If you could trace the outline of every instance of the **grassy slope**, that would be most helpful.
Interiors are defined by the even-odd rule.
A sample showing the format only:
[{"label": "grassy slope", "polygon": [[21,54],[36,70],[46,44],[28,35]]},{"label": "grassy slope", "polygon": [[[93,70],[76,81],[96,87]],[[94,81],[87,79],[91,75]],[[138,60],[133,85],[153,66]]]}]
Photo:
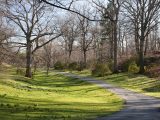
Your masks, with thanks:
[{"label": "grassy slope", "polygon": [[119,73],[121,74],[117,74],[104,77],[103,80],[107,81],[105,82],[109,82],[111,83],[133,91],[138,92],[144,93],[144,94],[156,97],[160,97],[160,80],[157,80],[153,78],[149,78],[145,76],[141,75],[139,75],[128,73]]},{"label": "grassy slope", "polygon": [[81,120],[91,118],[91,119],[102,115],[110,114],[121,109],[123,101],[117,96],[107,91],[92,84],[87,83],[82,81],[73,79],[52,73],[48,77],[43,74],[45,73],[39,73],[35,76],[34,80],[29,79],[11,74],[11,71],[0,72],[0,119],[5,120],[57,120],[55,119],[62,120]]},{"label": "grassy slope", "polygon": [[[158,80],[153,78],[149,78],[145,76],[141,75],[134,74],[130,73],[121,73],[117,74],[109,75],[108,76],[97,78],[105,81],[108,83],[109,83],[125,88],[136,92],[140,92],[145,94],[148,95],[160,98],[160,80]],[[74,71],[73,73],[78,74],[84,76],[90,76],[91,74],[91,72],[86,70],[81,72]]]}]

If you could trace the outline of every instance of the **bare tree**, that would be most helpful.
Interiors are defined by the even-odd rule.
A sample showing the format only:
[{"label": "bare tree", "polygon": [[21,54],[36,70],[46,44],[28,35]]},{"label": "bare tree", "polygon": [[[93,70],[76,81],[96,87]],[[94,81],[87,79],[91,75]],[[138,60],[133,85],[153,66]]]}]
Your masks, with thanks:
[{"label": "bare tree", "polygon": [[48,44],[44,46],[43,45],[44,53],[43,59],[45,60],[46,66],[46,72],[47,76],[49,73],[49,69],[51,65],[52,53],[52,42]]},{"label": "bare tree", "polygon": [[[74,13],[84,18],[89,20],[90,21],[99,21],[99,20],[94,18],[97,16],[93,16],[92,18],[88,16],[87,16],[82,12],[84,11],[79,12],[81,11],[75,9],[74,5],[76,4],[74,3],[79,4],[78,2],[81,2],[80,0],[53,0],[52,2],[48,0],[36,0],[41,3],[45,3],[56,8],[63,10],[68,11],[72,13]],[[83,2],[87,2],[88,1],[83,1]]]},{"label": "bare tree", "polygon": [[14,31],[7,26],[4,22],[3,17],[4,17],[3,14],[2,10],[0,8],[0,65],[3,61],[4,59],[6,62],[6,57],[11,56],[12,53],[12,49],[11,44],[8,43],[8,40],[14,35]]},{"label": "bare tree", "polygon": [[74,43],[78,36],[78,31],[79,33],[77,22],[73,15],[70,15],[68,18],[68,19],[65,24],[62,25],[61,29],[63,33],[63,36],[62,36],[64,40],[65,45],[64,45],[65,47],[65,51],[68,53],[66,53],[68,56],[68,61],[71,61],[71,56],[73,49]]},{"label": "bare tree", "polygon": [[148,35],[155,25],[156,25],[155,20],[159,16],[160,2],[159,0],[126,0],[124,4],[124,8],[126,9],[129,14],[129,17],[133,22],[135,26],[135,39],[137,51],[138,51],[139,59],[140,68],[139,73],[144,73],[144,44]]},{"label": "bare tree", "polygon": [[[93,40],[93,34],[91,32],[91,24],[89,20],[83,17],[79,16],[78,15],[79,24],[80,34],[79,38],[80,36],[79,40],[80,48],[82,52],[83,56],[83,59],[84,67],[86,67],[87,59],[87,51],[88,51]],[[84,14],[86,14],[85,12]]]},{"label": "bare tree", "polygon": [[[17,37],[19,37],[25,40],[21,40],[21,42],[14,41],[15,44],[25,45],[26,47],[26,77],[31,77],[32,75],[31,68],[32,58],[32,54],[38,49],[47,44],[53,40],[61,36],[61,33],[57,33],[57,28],[54,26],[50,27],[52,26],[49,25],[53,17],[47,17],[47,15],[45,13],[46,6],[43,4],[41,4],[35,0],[27,1],[29,0],[20,0],[22,1],[16,0],[14,0],[6,4],[4,11],[5,17],[17,27],[18,27],[20,31],[17,31]],[[47,38],[45,42],[41,44],[40,44],[39,40],[43,37]]]},{"label": "bare tree", "polygon": [[118,23],[119,17],[120,7],[122,3],[121,2],[123,1],[117,0],[109,0],[108,6],[104,6],[106,5],[105,3],[100,1],[100,0],[96,1],[93,1],[95,5],[96,5],[98,10],[103,13],[105,19],[106,17],[106,20],[109,19],[111,23],[113,28],[112,27],[113,31],[113,43],[114,51],[113,49],[114,53],[113,51],[114,57],[113,55],[114,59],[114,73],[118,72],[118,64],[117,66],[118,62],[117,56],[118,44],[117,46],[118,42]]}]

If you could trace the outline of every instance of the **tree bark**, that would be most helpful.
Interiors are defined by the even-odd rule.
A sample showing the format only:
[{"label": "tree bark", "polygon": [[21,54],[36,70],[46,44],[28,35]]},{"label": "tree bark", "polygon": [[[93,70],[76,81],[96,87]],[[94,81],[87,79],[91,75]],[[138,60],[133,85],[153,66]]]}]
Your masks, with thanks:
[{"label": "tree bark", "polygon": [[31,78],[32,76],[31,67],[32,57],[31,44],[30,42],[27,42],[26,56],[26,72],[25,77],[27,77]]},{"label": "tree bark", "polygon": [[84,49],[83,53],[84,61],[84,66],[86,69],[87,60],[86,51]]},{"label": "tree bark", "polygon": [[111,34],[110,47],[110,58],[113,59],[114,58],[113,54],[114,42],[114,37],[113,32],[114,34],[113,28]]},{"label": "tree bark", "polygon": [[118,71],[118,67],[117,64],[118,66],[117,55],[117,41],[118,43],[117,36],[117,22],[115,20],[114,25],[114,73],[117,73]]},{"label": "tree bark", "polygon": [[72,51],[69,51],[68,59],[70,63],[71,61],[71,57]]},{"label": "tree bark", "polygon": [[34,75],[36,73],[37,69],[37,63],[34,63]]},{"label": "tree bark", "polygon": [[135,27],[135,41],[136,53],[139,54],[139,50],[140,52],[139,47],[140,45],[139,44],[138,31],[137,33],[138,29],[139,28]]},{"label": "tree bark", "polygon": [[139,64],[140,66],[139,73],[142,74],[145,72],[144,65],[144,49],[143,51],[144,47],[144,41],[145,37],[142,36],[140,41],[140,45],[139,58]]},{"label": "tree bark", "polygon": [[148,34],[146,37],[145,48],[144,55],[148,54],[147,53],[148,47],[149,38],[148,40]]},{"label": "tree bark", "polygon": [[46,73],[48,77],[49,71],[50,65],[51,64],[47,63],[47,70]]}]

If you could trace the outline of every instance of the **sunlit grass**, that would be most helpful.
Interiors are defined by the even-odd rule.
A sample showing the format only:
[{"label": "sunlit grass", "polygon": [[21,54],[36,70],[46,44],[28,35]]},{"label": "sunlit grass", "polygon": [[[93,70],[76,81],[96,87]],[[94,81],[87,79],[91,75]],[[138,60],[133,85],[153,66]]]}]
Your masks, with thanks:
[{"label": "sunlit grass", "polygon": [[[121,73],[117,74],[114,74],[103,77],[96,78],[99,79],[104,80],[105,82],[113,84],[136,92],[144,93],[144,94],[156,97],[159,97],[160,99],[160,80],[153,78],[148,78],[147,76],[135,74],[129,73]],[[76,71],[72,72],[75,74],[86,76],[91,76],[91,72],[86,70],[84,71],[80,71],[82,72]]]},{"label": "sunlit grass", "polygon": [[33,79],[29,79],[22,76],[18,76],[14,74],[14,70],[11,70],[7,72],[1,72],[0,75],[0,120],[58,120],[80,120],[91,119],[95,118],[99,116],[108,115],[121,109],[122,108],[123,100],[117,96],[95,85],[86,82],[56,74],[51,72],[48,77],[42,72],[37,73]]},{"label": "sunlit grass", "polygon": [[148,78],[147,76],[140,75],[128,73],[121,73],[119,74],[115,74],[108,76],[104,77],[103,80],[110,83],[120,86],[124,88],[126,88],[133,91],[138,92],[144,93],[144,94],[156,97],[160,97],[160,80],[152,78]]}]

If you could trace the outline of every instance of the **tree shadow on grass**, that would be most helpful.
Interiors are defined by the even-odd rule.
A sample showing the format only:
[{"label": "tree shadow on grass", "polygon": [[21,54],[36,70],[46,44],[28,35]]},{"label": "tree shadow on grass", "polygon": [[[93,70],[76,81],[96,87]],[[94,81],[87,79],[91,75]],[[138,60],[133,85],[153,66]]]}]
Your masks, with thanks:
[{"label": "tree shadow on grass", "polygon": [[[67,77],[60,75],[53,75],[48,77],[43,75],[39,75],[39,76],[32,80],[24,79],[22,78],[24,77],[18,77],[12,78],[16,81],[22,82],[26,84],[27,85],[16,84],[16,86],[12,85],[14,84],[9,84],[6,82],[5,84],[8,86],[14,87],[18,89],[26,90],[31,91],[35,90],[40,91],[41,91],[58,92],[56,91],[65,92],[70,92],[74,91],[72,89],[68,89],[68,88],[75,87],[79,87],[81,86],[82,88],[84,87],[86,88],[91,85],[90,83],[74,78]],[[78,90],[75,91],[80,91],[85,89],[78,89]],[[92,89],[94,90],[93,87]],[[88,91],[90,91],[89,89]]]},{"label": "tree shadow on grass", "polygon": [[128,74],[111,74],[113,75],[105,76],[103,79],[109,82],[118,83],[120,83],[126,81],[127,77],[128,79]]},{"label": "tree shadow on grass", "polygon": [[[158,86],[157,83],[156,82],[155,80],[151,80],[147,79],[142,75],[130,73],[123,73],[119,74],[115,74],[108,76],[107,76],[104,78],[105,80],[106,81],[120,85],[128,87],[126,86],[130,87],[128,86],[133,87],[142,88],[142,90],[145,86],[145,88],[144,90],[147,90],[148,92],[153,90],[153,91],[157,89]],[[153,86],[153,87],[148,88],[146,88],[147,87],[149,86]],[[156,86],[156,84],[157,86],[157,87],[156,87],[155,88],[154,86]]]},{"label": "tree shadow on grass", "polygon": [[151,87],[145,88],[144,87],[143,91],[150,92],[160,92],[160,84],[158,84]]},{"label": "tree shadow on grass", "polygon": [[[4,99],[0,98],[1,103],[0,106],[0,118],[3,118],[3,120],[29,120],[26,118],[30,118],[32,120],[40,120],[45,118],[45,120],[53,120],[50,118],[54,118],[54,120],[64,119],[67,120],[86,119],[98,116],[109,114],[110,114],[116,111],[113,110],[108,108],[116,107],[115,106],[119,104],[119,101],[112,103],[96,103],[76,102],[71,102],[55,101],[51,102],[47,101],[41,101],[35,100],[34,102],[32,101],[20,98],[19,97],[16,101],[14,97],[6,97],[6,99]],[[11,116],[11,118],[8,118],[8,116]]]}]

